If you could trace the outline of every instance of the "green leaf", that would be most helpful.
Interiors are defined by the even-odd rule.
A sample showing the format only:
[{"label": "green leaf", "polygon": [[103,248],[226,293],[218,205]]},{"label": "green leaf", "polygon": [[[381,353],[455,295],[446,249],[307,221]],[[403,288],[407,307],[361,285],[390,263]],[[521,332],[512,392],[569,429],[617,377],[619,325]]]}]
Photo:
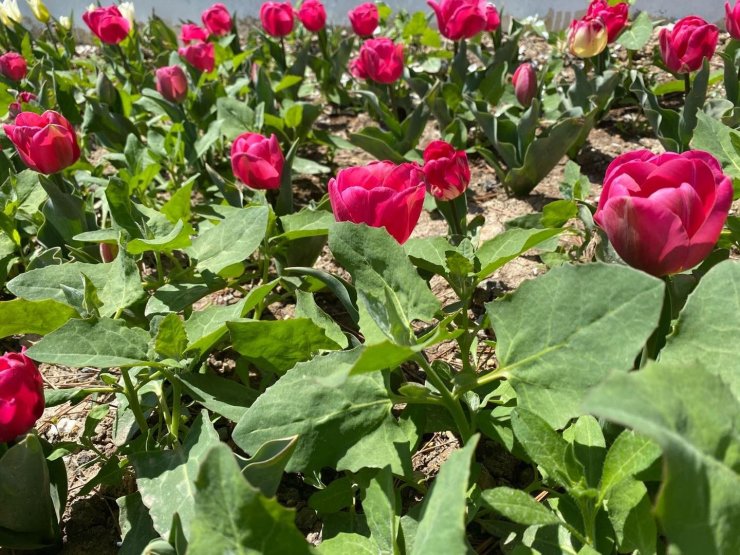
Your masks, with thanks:
[{"label": "green leaf", "polygon": [[325,540],[316,548],[320,555],[378,555],[378,548],[374,541],[367,537],[356,533],[342,533]]},{"label": "green leaf", "polygon": [[465,447],[452,453],[448,459],[443,463],[430,491],[424,500],[421,519],[414,542],[412,555],[448,555],[452,553],[466,553],[467,549],[465,532],[466,520],[467,491],[469,483],[471,463],[479,437],[476,435],[471,438]]},{"label": "green leaf", "polygon": [[148,251],[155,252],[169,252],[176,249],[183,249],[191,245],[189,225],[186,227],[180,219],[174,226],[170,232],[163,236],[150,239],[135,239],[129,242],[126,246],[126,251],[131,254],[137,255]]},{"label": "green leaf", "polygon": [[650,467],[661,455],[661,448],[652,441],[629,430],[625,430],[619,435],[610,448],[605,458],[600,486],[600,495],[602,499],[608,495],[611,489],[627,479]]},{"label": "green leaf", "polygon": [[508,262],[545,241],[560,234],[562,230],[558,229],[528,229],[514,228],[504,232],[489,240],[484,242],[477,251],[476,255],[480,262],[481,269],[478,273],[479,280],[483,280]]},{"label": "green leaf", "polygon": [[383,555],[393,555],[398,551],[397,536],[400,523],[396,510],[396,495],[393,482],[394,478],[389,466],[378,472],[365,490],[362,506],[371,534],[371,539],[377,544],[377,553]]},{"label": "green leaf", "polygon": [[260,447],[255,454],[244,466],[242,473],[250,484],[260,490],[264,496],[274,497],[279,487],[285,468],[293,453],[297,442],[297,435],[267,442]]},{"label": "green leaf", "polygon": [[283,239],[293,240],[307,237],[311,237],[327,235],[332,223],[335,221],[334,217],[331,213],[324,210],[313,210],[305,208],[298,212],[281,216],[280,219],[284,232],[270,240]]},{"label": "green leaf", "polygon": [[200,234],[186,251],[189,255],[197,260],[197,268],[201,271],[209,271],[216,274],[228,267],[247,258],[259,247],[266,233],[269,210],[266,206],[256,206],[245,208],[233,213],[225,218],[217,225]]},{"label": "green leaf", "polygon": [[155,530],[147,509],[144,505],[139,492],[135,492],[126,496],[118,498],[116,501],[119,508],[119,521],[121,529],[122,543],[118,555],[140,555],[152,539],[159,538],[159,534]]},{"label": "green leaf", "polygon": [[248,407],[258,396],[257,392],[233,380],[212,374],[202,374],[185,373],[175,375],[182,383],[189,396],[209,410],[214,412],[234,422],[239,422]]},{"label": "green leaf", "polygon": [[412,238],[404,244],[404,248],[408,256],[414,264],[418,267],[433,273],[444,276],[450,273],[447,264],[447,253],[454,250],[454,248],[445,237],[426,237],[424,238]]},{"label": "green leaf", "polygon": [[615,532],[620,552],[625,553],[637,551],[641,554],[654,554],[656,550],[656,542],[658,533],[647,489],[644,483],[631,479],[625,479],[611,490],[606,501],[607,512]]},{"label": "green leaf", "polygon": [[2,317],[0,321],[0,338],[20,334],[33,334],[44,335],[57,329],[70,319],[79,316],[75,310],[68,306],[51,299],[36,301],[30,301],[19,297],[10,301],[0,302],[0,313]]},{"label": "green leaf", "polygon": [[697,123],[691,143],[693,148],[707,151],[716,157],[722,166],[725,173],[734,179],[740,179],[740,154],[734,146],[732,138],[739,135],[731,128],[703,112],[698,112],[697,117]]},{"label": "green leaf", "polygon": [[518,405],[536,413],[556,429],[565,426],[570,419],[582,414],[581,402],[586,392],[614,370],[626,371],[632,368],[635,358],[656,326],[662,306],[664,285],[661,281],[625,266],[598,264],[577,266],[562,266],[552,270],[540,278],[523,283],[515,293],[485,306],[497,337],[498,373],[508,378],[518,395]]},{"label": "green leaf", "polygon": [[178,314],[171,313],[164,317],[159,324],[154,344],[155,351],[163,357],[179,360],[183,357],[188,341],[183,322]]},{"label": "green leaf", "polygon": [[574,425],[566,430],[564,434],[565,439],[569,441],[575,460],[582,466],[587,486],[594,488],[598,486],[606,453],[606,442],[601,427],[596,419],[589,415],[583,415],[578,418]]},{"label": "green leaf", "polygon": [[512,521],[524,525],[558,525],[560,521],[556,514],[534,499],[524,491],[505,487],[500,487],[484,491],[481,496],[483,503]]},{"label": "green leaf", "polygon": [[136,482],[144,504],[149,510],[154,527],[163,537],[168,537],[172,528],[174,515],[178,514],[186,538],[190,536],[190,528],[196,516],[195,491],[195,481],[201,463],[212,447],[219,444],[219,437],[207,416],[206,411],[202,411],[193,422],[182,446],[173,450],[162,450],[134,453],[130,458],[136,473]]},{"label": "green leaf", "polygon": [[254,112],[249,106],[246,101],[224,96],[219,98],[216,102],[217,112],[217,119],[221,121],[220,131],[225,135],[227,139],[232,140],[242,133],[253,129],[254,119]]},{"label": "green leaf", "polygon": [[296,290],[296,300],[295,317],[309,319],[323,329],[326,337],[335,343],[341,348],[345,348],[349,346],[349,341],[338,324],[325,312],[317,305],[313,295],[307,292]]},{"label": "green leaf", "polygon": [[617,39],[617,43],[629,50],[637,51],[642,49],[650,39],[653,31],[653,24],[647,12],[643,11],[632,21],[628,28],[623,31]]},{"label": "green leaf", "polygon": [[89,278],[98,290],[104,288],[110,277],[113,270],[113,263],[97,264],[90,264],[77,262],[47,266],[22,273],[6,284],[7,289],[17,297],[28,300],[37,301],[50,299],[67,304],[64,287],[82,292],[84,288],[82,278],[83,273]]},{"label": "green leaf", "polygon": [[233,453],[226,445],[219,445],[210,449],[204,459],[195,482],[194,504],[195,508],[188,551],[195,553],[263,554],[267,555],[308,554],[312,551],[305,539],[295,526],[295,513],[281,506],[276,499],[269,499],[248,484],[241,475]]},{"label": "green leaf", "polygon": [[134,259],[121,250],[112,263],[111,271],[105,285],[101,288],[96,285],[100,300],[103,304],[101,314],[110,316],[130,306],[145,296],[145,292],[142,286],[139,270]]},{"label": "green leaf", "polygon": [[139,328],[128,328],[123,321],[104,318],[98,321],[72,319],[57,330],[46,336],[27,351],[27,355],[36,361],[75,367],[83,367],[106,368],[137,365],[147,362],[148,343],[150,338],[147,332]]},{"label": "green leaf", "polygon": [[[595,414],[629,427],[655,440],[663,448],[666,468],[656,510],[668,539],[684,553],[740,553],[740,477],[736,470],[740,465],[740,442],[737,431],[740,421],[740,404],[720,377],[707,371],[698,363],[682,360],[682,364],[650,363],[640,372],[613,376],[593,390],[585,402],[585,407]],[[707,410],[707,401],[711,399],[711,410]]]}]

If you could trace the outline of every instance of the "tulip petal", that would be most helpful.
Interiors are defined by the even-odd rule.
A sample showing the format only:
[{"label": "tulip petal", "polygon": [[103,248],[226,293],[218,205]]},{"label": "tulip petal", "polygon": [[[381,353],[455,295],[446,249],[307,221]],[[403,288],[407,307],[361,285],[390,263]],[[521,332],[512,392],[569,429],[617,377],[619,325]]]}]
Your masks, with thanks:
[{"label": "tulip petal", "polygon": [[695,232],[690,241],[690,251],[686,261],[686,268],[690,268],[696,265],[704,259],[710,253],[717,241],[724,225],[726,221],[733,197],[733,188],[731,178],[725,177],[717,186],[715,202],[708,214],[702,226]]}]

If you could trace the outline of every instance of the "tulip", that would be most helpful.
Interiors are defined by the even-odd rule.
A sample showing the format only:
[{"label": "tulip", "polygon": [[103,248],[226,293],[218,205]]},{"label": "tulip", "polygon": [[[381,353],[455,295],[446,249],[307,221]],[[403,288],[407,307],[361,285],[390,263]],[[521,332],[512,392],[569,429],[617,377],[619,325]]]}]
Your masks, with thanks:
[{"label": "tulip", "polygon": [[179,65],[157,68],[156,75],[156,89],[164,98],[174,103],[180,103],[186,98],[188,90],[188,82],[184,71]]},{"label": "tulip", "polygon": [[600,17],[607,27],[608,43],[613,43],[628,23],[629,4],[622,2],[612,5],[605,0],[593,0],[590,4],[587,11],[586,17]]},{"label": "tulip", "polygon": [[15,146],[23,162],[31,169],[44,174],[51,174],[56,173],[75,163],[80,158],[80,151],[74,129],[69,121],[55,111],[47,111],[40,115],[32,112],[22,112],[15,119],[14,124],[3,125],[4,132]]},{"label": "tulip", "polygon": [[6,353],[0,357],[0,443],[12,441],[17,437],[30,431],[43,413],[45,405],[42,376],[33,361],[22,353]]},{"label": "tulip", "polygon": [[124,18],[128,21],[131,27],[133,27],[135,22],[135,7],[133,2],[123,2],[118,5],[119,10]]},{"label": "tulip", "polygon": [[398,80],[403,73],[404,63],[403,44],[395,44],[390,38],[379,38],[366,40],[360,48],[359,57],[354,66],[367,78],[380,84],[391,84]]},{"label": "tulip", "polygon": [[28,92],[24,91],[17,94],[16,101],[9,104],[8,108],[9,116],[13,119],[19,115],[22,111],[22,105],[25,103],[30,103],[36,100],[37,96],[35,94]]},{"label": "tulip", "polygon": [[294,25],[293,10],[289,2],[267,2],[261,5],[260,13],[260,17],[263,28],[268,34],[274,37],[282,37],[291,33]]},{"label": "tulip", "polygon": [[589,58],[597,55],[604,51],[608,43],[608,33],[607,28],[603,20],[599,17],[589,17],[587,16],[579,20],[573,20],[569,28],[568,37],[569,49],[572,55],[582,58]]},{"label": "tulip", "polygon": [[229,34],[232,29],[232,18],[226,6],[220,3],[216,3],[209,8],[202,12],[202,20],[205,27],[212,35],[219,36],[223,36]]},{"label": "tulip", "polygon": [[215,67],[215,46],[211,43],[198,42],[178,49],[178,53],[182,57],[192,66],[200,71],[209,73],[213,71]]},{"label": "tulip", "polygon": [[738,0],[732,9],[729,2],[725,2],[725,10],[726,14],[725,25],[727,31],[735,40],[740,40],[740,0]]},{"label": "tulip", "polygon": [[416,163],[407,163],[396,165],[388,161],[382,161],[363,166],[351,167],[340,171],[328,184],[329,197],[336,220],[367,224],[372,227],[383,227],[401,244],[407,241],[418,221],[422,210],[425,194],[423,170]]},{"label": "tulip", "polygon": [[3,0],[2,4],[0,4],[0,19],[6,27],[12,27],[14,23],[21,23],[23,18],[17,3],[17,0]]},{"label": "tulip", "polygon": [[117,244],[100,243],[99,247],[99,251],[101,259],[104,263],[109,263],[113,261],[117,256],[119,250]]},{"label": "tulip", "polygon": [[131,25],[128,19],[124,17],[117,6],[113,6],[96,8],[92,6],[83,14],[82,18],[89,28],[103,43],[110,44],[117,44],[124,40],[128,35],[131,29]]},{"label": "tulip", "polygon": [[718,28],[697,16],[688,16],[678,21],[671,30],[664,28],[660,31],[659,39],[662,58],[669,70],[675,73],[688,73],[698,70],[702,65],[704,58],[710,59],[714,54],[717,45],[719,32]]},{"label": "tulip", "polygon": [[356,78],[365,80],[369,78],[367,72],[364,67],[360,58],[357,58],[349,62],[349,71],[352,76]]},{"label": "tulip", "polygon": [[284,163],[284,157],[276,137],[273,133],[269,139],[261,134],[247,132],[237,137],[232,145],[231,152],[231,162],[233,174],[242,182],[249,187],[255,189],[278,189],[280,185]]},{"label": "tulip", "polygon": [[41,23],[46,24],[50,19],[50,14],[47,8],[44,3],[40,0],[27,0],[28,5],[35,18]]},{"label": "tulip", "polygon": [[372,3],[363,3],[347,13],[352,27],[355,33],[361,37],[371,37],[379,24],[379,13],[376,4]]},{"label": "tulip", "polygon": [[311,32],[317,32],[324,28],[326,21],[326,12],[324,6],[320,0],[305,0],[301,5],[297,13],[298,18],[307,30]]},{"label": "tulip", "polygon": [[185,24],[181,26],[180,39],[186,45],[192,42],[205,42],[208,38],[208,33],[206,29],[194,24]]},{"label": "tulip", "polygon": [[495,32],[499,28],[500,24],[500,16],[494,4],[488,3],[486,6],[486,26],[484,30],[487,32]]},{"label": "tulip", "polygon": [[456,151],[453,146],[443,140],[437,140],[430,143],[423,152],[424,163],[423,170],[432,195],[438,199],[446,201],[452,200],[463,194],[467,188],[470,181],[470,171],[465,151]]},{"label": "tulip", "polygon": [[9,52],[0,56],[0,73],[9,80],[17,82],[22,80],[27,75],[27,64],[23,56],[15,52]]},{"label": "tulip", "polygon": [[485,29],[488,25],[487,4],[484,0],[443,0],[439,3],[429,0],[428,4],[435,12],[440,33],[445,37],[454,41],[473,37]]},{"label": "tulip", "polygon": [[680,154],[670,153],[655,155],[647,150],[639,150],[618,156],[608,167],[597,211],[594,216],[596,222],[605,232],[616,251],[629,265],[656,276],[670,275],[692,268],[709,255],[717,241],[727,217],[732,202],[733,190],[731,179],[723,174],[721,166],[711,154],[695,150]]},{"label": "tulip", "polygon": [[527,107],[531,105],[532,101],[536,95],[538,89],[537,76],[533,66],[529,63],[522,63],[517,69],[513,75],[512,81],[514,86],[516,98],[522,106]]},{"label": "tulip", "polygon": [[60,16],[58,22],[60,27],[68,31],[71,30],[72,26],[72,21],[70,17],[66,16]]}]

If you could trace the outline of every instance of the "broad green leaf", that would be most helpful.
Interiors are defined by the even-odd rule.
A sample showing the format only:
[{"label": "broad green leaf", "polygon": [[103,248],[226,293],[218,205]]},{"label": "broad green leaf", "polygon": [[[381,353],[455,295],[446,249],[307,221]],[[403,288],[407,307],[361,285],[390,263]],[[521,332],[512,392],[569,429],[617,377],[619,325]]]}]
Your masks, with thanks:
[{"label": "broad green leaf", "polygon": [[45,404],[46,408],[57,406],[69,402],[76,404],[81,401],[90,394],[86,389],[77,387],[72,388],[52,389],[44,389]]},{"label": "broad green leaf", "polygon": [[269,209],[265,205],[245,208],[224,218],[218,225],[207,230],[194,239],[192,246],[186,249],[187,254],[197,260],[197,268],[201,271],[207,271],[217,274],[229,266],[248,258],[260,245],[266,233]]},{"label": "broad green leaf", "polygon": [[254,118],[254,112],[249,106],[246,101],[231,97],[219,97],[216,102],[217,110],[217,117],[221,122],[220,130],[229,140],[233,140],[239,135],[247,131],[253,130]]},{"label": "broad green leaf", "polygon": [[313,295],[307,292],[296,290],[296,297],[297,301],[295,311],[295,318],[306,318],[311,320],[316,324],[323,329],[327,338],[333,341],[341,348],[345,348],[349,345],[349,341],[338,324],[325,312],[317,305]]},{"label": "broad green leaf", "polygon": [[567,429],[568,436],[564,433],[565,439],[569,441],[575,460],[582,466],[587,485],[594,488],[598,486],[606,453],[606,442],[601,427],[596,419],[589,415],[583,415],[578,418],[573,426]]},{"label": "broad green leaf", "polygon": [[740,477],[736,471],[740,466],[740,441],[737,432],[740,421],[740,403],[720,377],[705,370],[701,364],[684,361],[680,363],[650,363],[642,371],[624,375],[616,374],[594,389],[585,402],[586,409],[597,415],[629,427],[655,440],[663,449],[666,467],[656,511],[668,539],[684,553],[740,553]]},{"label": "broad green leaf", "polygon": [[626,430],[619,435],[610,448],[605,458],[600,486],[600,495],[602,499],[607,496],[610,490],[625,480],[650,467],[661,454],[661,448],[651,440],[636,434],[632,431]]},{"label": "broad green leaf", "polygon": [[193,422],[182,446],[172,450],[160,450],[136,453],[130,456],[136,475],[136,482],[144,504],[148,508],[155,529],[165,538],[169,536],[173,523],[173,517],[177,513],[186,537],[190,536],[190,527],[195,518],[196,506],[194,497],[195,493],[195,482],[200,466],[210,449],[219,444],[219,437],[212,425],[205,410]]},{"label": "broad green leaf", "polygon": [[292,214],[287,214],[280,217],[280,221],[284,232],[271,240],[282,238],[292,240],[323,235],[327,235],[330,226],[335,220],[331,212],[323,210],[313,210],[305,208],[300,211]]},{"label": "broad green leaf", "polygon": [[640,50],[645,46],[650,39],[653,31],[653,25],[648,12],[643,11],[631,22],[627,29],[622,32],[617,39],[617,43],[621,45],[626,49],[635,51]]},{"label": "broad green leaf", "polygon": [[365,490],[362,506],[372,537],[377,546],[377,553],[384,555],[394,555],[397,551],[397,537],[399,526],[399,520],[396,507],[396,495],[393,482],[394,478],[389,466],[378,472]]},{"label": "broad green leaf", "polygon": [[638,550],[640,554],[650,555],[656,553],[657,527],[652,512],[652,508],[647,489],[644,483],[633,479],[627,478],[611,490],[606,501],[606,505],[609,518],[615,531],[620,553],[626,553]]},{"label": "broad green leaf", "polygon": [[67,298],[64,292],[64,286],[82,291],[83,287],[82,274],[86,275],[99,290],[105,287],[113,271],[113,263],[91,264],[76,262],[59,265],[47,266],[22,273],[10,281],[6,285],[9,291],[17,297],[28,300],[35,301],[51,299],[67,304]]},{"label": "broad green leaf", "polygon": [[154,343],[154,347],[156,352],[165,358],[169,358],[177,360],[183,358],[185,350],[187,346],[187,337],[183,323],[179,315],[172,313],[164,317],[159,324]]},{"label": "broad green leaf", "polygon": [[295,513],[281,506],[276,499],[269,499],[248,484],[240,472],[233,454],[226,445],[220,444],[209,450],[202,463],[195,482],[194,504],[195,508],[188,551],[194,553],[213,553],[253,555],[258,553],[267,555],[308,554],[312,552],[307,541],[294,525]]},{"label": "broad green leaf", "polygon": [[298,362],[306,361],[322,350],[337,350],[340,346],[326,336],[324,329],[307,318],[294,318],[296,319],[268,321],[248,320],[226,322],[231,337],[233,349],[261,369],[281,374],[291,368]]},{"label": "broad green leaf", "polygon": [[118,555],[140,555],[152,539],[160,537],[153,526],[151,518],[147,509],[143,503],[139,492],[135,492],[116,500],[119,509],[119,521],[121,530],[122,542]]},{"label": "broad green leaf", "polygon": [[51,299],[36,301],[30,301],[19,297],[10,301],[0,302],[0,338],[20,334],[33,334],[44,335],[57,329],[70,319],[79,316],[75,310],[68,306]]},{"label": "broad green leaf", "polygon": [[552,270],[540,278],[526,282],[513,294],[486,305],[497,339],[497,354],[500,364],[498,373],[508,378],[518,395],[518,405],[536,413],[555,428],[562,428],[572,418],[582,414],[581,402],[586,392],[613,371],[626,371],[632,368],[635,358],[656,326],[662,306],[664,285],[661,281],[625,266],[598,263],[580,266],[562,266]]},{"label": "broad green leaf", "polygon": [[[158,314],[172,312],[178,312],[188,307],[207,294],[212,290],[209,286],[203,283],[182,283],[178,284],[167,284],[156,290],[147,303],[145,310],[145,315],[150,316],[154,314]],[[214,284],[217,290],[220,284]]]},{"label": "broad green leaf", "polygon": [[261,491],[263,495],[274,498],[279,487],[285,468],[293,453],[297,442],[297,435],[267,442],[260,447],[254,455],[242,468],[242,473],[250,484]]},{"label": "broad green leaf", "polygon": [[734,179],[740,179],[740,153],[734,148],[732,137],[738,136],[736,131],[707,114],[700,111],[697,115],[697,123],[691,143],[692,148],[708,151],[717,158],[726,174]]},{"label": "broad green leaf", "polygon": [[378,548],[374,541],[369,538],[358,533],[341,533],[333,537],[325,540],[317,546],[317,552],[321,555],[378,555]]},{"label": "broad green leaf", "polygon": [[189,226],[185,227],[180,219],[174,226],[170,232],[163,236],[150,239],[135,239],[129,242],[126,246],[126,251],[131,254],[137,255],[148,251],[155,252],[169,252],[176,249],[183,249],[191,245]]},{"label": "broad green leaf", "polygon": [[476,435],[471,438],[465,447],[456,451],[443,463],[430,491],[425,498],[422,511],[422,515],[414,542],[412,555],[448,555],[452,553],[468,553],[465,539],[467,494],[472,460],[479,437]]},{"label": "broad green leaf", "polygon": [[144,364],[148,359],[149,333],[139,328],[128,328],[123,321],[104,318],[98,321],[73,319],[42,339],[27,351],[28,356],[36,361],[75,367],[83,367],[106,368]]},{"label": "broad green leaf", "polygon": [[529,229],[513,228],[502,233],[482,244],[476,254],[482,268],[478,273],[478,278],[482,280],[489,276],[496,270],[515,258],[545,241],[560,234],[562,229]]},{"label": "broad green leaf", "polygon": [[482,501],[492,509],[514,522],[525,525],[558,525],[560,521],[556,514],[534,499],[524,491],[505,487],[499,487],[494,489],[484,491],[481,495]]},{"label": "broad green leaf", "polygon": [[238,422],[244,414],[249,406],[258,397],[258,392],[247,387],[233,380],[213,374],[181,373],[176,376],[182,383],[189,396],[208,409],[234,422]]},{"label": "broad green leaf", "polygon": [[134,259],[123,252],[119,252],[116,258],[112,263],[111,271],[105,284],[102,288],[96,286],[100,300],[103,304],[101,314],[110,316],[130,306],[146,295],[142,285],[139,270]]},{"label": "broad green leaf", "polygon": [[446,253],[455,250],[445,237],[434,237],[430,238],[412,238],[404,244],[404,248],[408,256],[416,266],[439,275],[447,275],[449,272]]}]

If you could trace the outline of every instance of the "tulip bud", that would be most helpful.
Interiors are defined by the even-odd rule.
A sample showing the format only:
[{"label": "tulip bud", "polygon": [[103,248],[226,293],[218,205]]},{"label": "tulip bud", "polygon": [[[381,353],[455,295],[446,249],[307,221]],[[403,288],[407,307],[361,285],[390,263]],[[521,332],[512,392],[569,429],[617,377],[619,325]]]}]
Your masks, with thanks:
[{"label": "tulip bud", "polygon": [[9,117],[14,120],[22,111],[23,104],[30,103],[36,100],[37,96],[34,94],[26,91],[22,91],[17,94],[16,101],[11,103],[8,107]]},{"label": "tulip bud", "polygon": [[432,195],[438,199],[448,201],[452,200],[462,195],[467,188],[470,181],[470,171],[465,151],[457,151],[448,142],[437,140],[429,144],[423,152],[424,165],[423,170]]},{"label": "tulip bud", "polygon": [[41,0],[27,0],[27,3],[33,14],[36,19],[40,22],[46,24],[50,19],[50,14],[47,8]]},{"label": "tulip bud", "polygon": [[485,29],[488,24],[487,5],[485,0],[443,0],[439,3],[429,0],[428,4],[435,12],[440,33],[448,39],[456,41],[473,37]]},{"label": "tulip bud", "polygon": [[366,40],[360,48],[358,61],[353,64],[357,73],[353,73],[356,77],[362,75],[371,80],[383,84],[391,84],[398,80],[403,74],[404,65],[403,44],[395,44],[390,38],[379,38]]},{"label": "tulip bud", "polygon": [[204,25],[211,35],[222,36],[229,34],[232,29],[232,20],[231,15],[225,5],[218,3],[203,11],[201,19]]},{"label": "tulip bud", "polygon": [[740,0],[737,0],[732,8],[731,7],[729,2],[725,2],[725,10],[726,14],[725,25],[727,31],[735,40],[740,40]]},{"label": "tulip bud", "polygon": [[6,27],[12,27],[14,23],[21,23],[23,18],[17,3],[17,0],[3,0],[2,4],[0,4],[0,19]]},{"label": "tulip bud", "polygon": [[311,32],[317,32],[324,28],[326,21],[326,12],[324,6],[320,0],[304,0],[301,5],[297,13],[298,18],[307,30]]},{"label": "tulip bud", "polygon": [[104,263],[109,263],[113,261],[117,256],[119,248],[118,250],[118,244],[100,243],[99,248],[101,259]]},{"label": "tulip bud", "polygon": [[184,71],[180,66],[176,66],[163,67],[156,70],[156,89],[164,98],[174,103],[180,103],[187,97],[188,87],[188,82]]},{"label": "tulip bud", "polygon": [[293,10],[289,2],[266,2],[261,6],[260,13],[260,19],[264,30],[273,37],[282,37],[291,33],[294,25]]},{"label": "tulip bud", "polygon": [[17,82],[22,80],[27,75],[27,65],[25,59],[19,54],[15,52],[9,52],[0,56],[0,73],[9,80]]},{"label": "tulip bud", "polygon": [[72,21],[70,17],[66,16],[61,16],[58,20],[59,26],[64,29],[68,31],[71,30],[72,26]]},{"label": "tulip bud", "polygon": [[585,17],[581,20],[573,20],[569,28],[568,40],[570,53],[581,58],[589,58],[597,55],[604,51],[608,42],[608,34],[606,26],[601,18],[597,17],[591,18]]},{"label": "tulip bud", "polygon": [[237,137],[232,145],[231,152],[231,162],[233,174],[243,183],[252,189],[278,189],[280,185],[284,163],[284,157],[276,137],[273,133],[269,139],[260,134],[247,132]]},{"label": "tulip bud", "polygon": [[379,20],[379,13],[376,4],[368,2],[360,5],[347,13],[352,27],[355,33],[361,37],[371,37],[378,26]]},{"label": "tulip bud", "polygon": [[537,93],[538,86],[536,73],[533,67],[530,63],[522,63],[517,69],[513,75],[512,81],[514,86],[516,98],[522,106],[528,107]]},{"label": "tulip bud", "polygon": [[659,38],[661,55],[666,66],[675,73],[689,73],[701,68],[704,58],[710,59],[714,55],[718,41],[719,29],[714,25],[709,23],[697,16],[688,16],[678,21],[672,29],[664,28],[660,31]]},{"label": "tulip bud", "polygon": [[17,437],[30,431],[43,413],[45,405],[42,376],[33,361],[22,353],[6,353],[0,357],[0,443],[10,442]]},{"label": "tulip bud", "polygon": [[200,71],[208,73],[212,72],[215,67],[215,47],[213,43],[204,43],[200,42],[179,48],[178,53],[182,57],[191,65]]},{"label": "tulip bud", "polygon": [[74,129],[68,120],[56,112],[52,111],[47,111],[40,115],[32,112],[22,112],[15,119],[14,124],[3,125],[4,132],[13,144],[24,163],[31,169],[44,174],[51,174],[56,173],[75,163],[80,158],[80,151]]},{"label": "tulip bud", "polygon": [[499,28],[500,24],[500,16],[494,4],[489,3],[486,6],[485,14],[486,12],[486,24],[485,31],[490,32],[495,32]]},{"label": "tulip bud", "polygon": [[133,2],[124,2],[118,5],[119,10],[124,18],[128,21],[132,28],[135,22],[135,7]]},{"label": "tulip bud", "polygon": [[418,221],[422,210],[425,196],[424,175],[422,170],[416,163],[407,163],[396,165],[388,161],[382,161],[363,166],[352,167],[341,170],[328,184],[329,198],[336,220],[367,224],[372,227],[383,227],[401,244],[407,241]]},{"label": "tulip bud", "polygon": [[88,9],[82,16],[83,21],[85,22],[93,34],[105,44],[117,44],[123,41],[128,35],[131,29],[131,24],[127,18],[123,16],[118,6],[101,7],[99,8],[92,5]]}]

